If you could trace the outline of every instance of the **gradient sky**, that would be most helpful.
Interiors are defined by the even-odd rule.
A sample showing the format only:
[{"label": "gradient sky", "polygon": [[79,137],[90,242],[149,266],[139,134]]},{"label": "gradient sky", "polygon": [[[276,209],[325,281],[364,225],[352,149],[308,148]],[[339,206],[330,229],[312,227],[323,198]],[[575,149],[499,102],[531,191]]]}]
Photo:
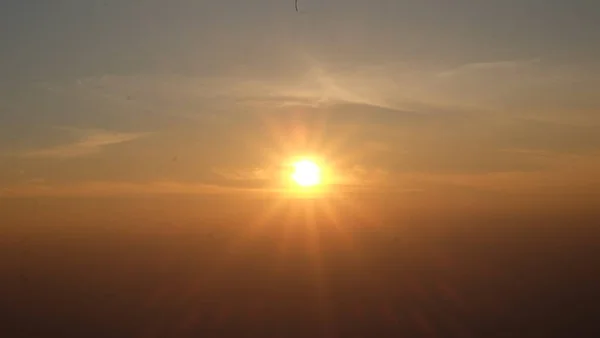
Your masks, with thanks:
[{"label": "gradient sky", "polygon": [[367,0],[299,0],[300,13],[295,12],[293,0],[169,0],[3,0],[0,9],[0,196],[73,195],[182,192],[195,194],[273,188],[279,163],[288,157],[308,153],[324,157],[337,171],[341,186],[379,191],[452,191],[461,194],[541,193],[598,194],[600,179],[600,3],[590,0]]}]

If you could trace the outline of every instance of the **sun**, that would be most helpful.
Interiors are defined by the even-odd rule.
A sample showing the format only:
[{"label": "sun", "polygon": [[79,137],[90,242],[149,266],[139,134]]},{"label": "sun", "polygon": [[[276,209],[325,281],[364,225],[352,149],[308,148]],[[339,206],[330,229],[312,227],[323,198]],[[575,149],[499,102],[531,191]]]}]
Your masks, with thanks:
[{"label": "sun", "polygon": [[310,187],[318,185],[321,183],[321,170],[319,166],[314,162],[310,160],[300,160],[292,164],[293,170],[291,177],[293,181],[302,187]]}]

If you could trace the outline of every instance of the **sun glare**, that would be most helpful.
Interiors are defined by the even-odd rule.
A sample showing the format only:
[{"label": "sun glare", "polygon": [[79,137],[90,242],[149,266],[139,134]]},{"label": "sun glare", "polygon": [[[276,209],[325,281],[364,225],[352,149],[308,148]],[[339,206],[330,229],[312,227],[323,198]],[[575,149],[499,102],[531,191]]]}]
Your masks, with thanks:
[{"label": "sun glare", "polygon": [[303,187],[310,187],[315,186],[321,183],[321,170],[317,164],[312,161],[308,160],[301,160],[293,163],[293,171],[291,177],[295,183]]}]

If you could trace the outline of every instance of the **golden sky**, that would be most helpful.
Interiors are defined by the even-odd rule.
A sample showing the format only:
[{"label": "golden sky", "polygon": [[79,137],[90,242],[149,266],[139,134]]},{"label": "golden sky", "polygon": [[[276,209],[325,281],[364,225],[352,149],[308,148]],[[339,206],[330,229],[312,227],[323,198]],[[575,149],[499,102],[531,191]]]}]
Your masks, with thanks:
[{"label": "golden sky", "polygon": [[[167,7],[138,1],[108,1],[103,7],[92,1],[31,5],[8,3],[3,10],[2,49],[10,52],[0,60],[0,70],[5,74],[0,81],[0,196],[113,196],[147,194],[276,194],[288,188],[281,181],[282,169],[293,157],[308,156],[320,160],[328,171],[330,191],[405,196],[415,193],[505,199],[505,193],[521,196],[552,195],[598,196],[600,164],[600,93],[598,50],[592,43],[600,30],[587,2],[500,1],[474,5],[464,0],[450,7],[445,1],[373,1],[303,1],[299,14],[284,1],[258,1],[252,5],[178,1]],[[565,8],[580,14],[577,21],[565,14]],[[535,14],[525,17],[519,14],[523,9]]]}]

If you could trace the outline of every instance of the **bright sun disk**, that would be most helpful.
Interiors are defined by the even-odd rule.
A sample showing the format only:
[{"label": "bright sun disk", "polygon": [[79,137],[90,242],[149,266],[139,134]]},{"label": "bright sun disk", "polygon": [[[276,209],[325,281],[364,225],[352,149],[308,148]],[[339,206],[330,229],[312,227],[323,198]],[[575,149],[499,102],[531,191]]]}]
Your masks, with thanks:
[{"label": "bright sun disk", "polygon": [[321,171],[318,165],[312,161],[308,160],[296,161],[293,165],[293,172],[291,178],[299,185],[303,187],[309,187],[317,185],[321,182]]}]

